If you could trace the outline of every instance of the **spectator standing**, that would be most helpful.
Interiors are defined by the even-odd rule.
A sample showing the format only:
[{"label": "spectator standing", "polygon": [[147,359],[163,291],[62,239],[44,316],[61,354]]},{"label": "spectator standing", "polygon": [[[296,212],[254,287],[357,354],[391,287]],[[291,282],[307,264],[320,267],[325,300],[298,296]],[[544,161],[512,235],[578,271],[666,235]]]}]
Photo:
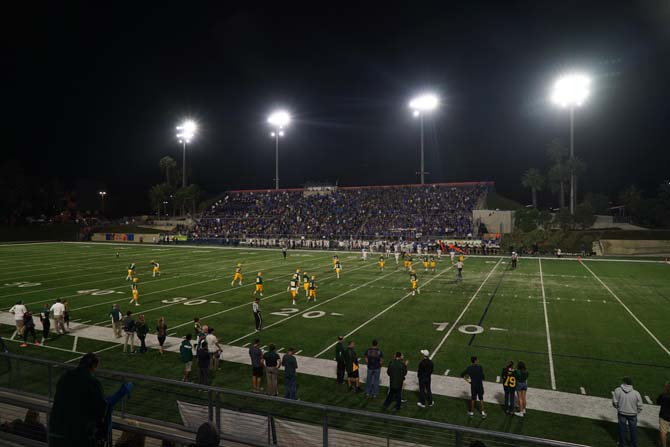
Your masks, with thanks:
[{"label": "spectator standing", "polygon": [[279,356],[275,351],[275,345],[271,343],[268,347],[269,351],[263,354],[263,360],[262,364],[265,368],[266,373],[267,393],[272,396],[278,396],[277,379],[278,370],[281,366],[281,360]]},{"label": "spectator standing", "polygon": [[431,378],[434,368],[434,364],[430,358],[430,354],[428,350],[425,349],[420,351],[423,357],[423,358],[419,364],[417,373],[419,385],[419,402],[416,404],[423,409],[427,406],[433,407],[433,401],[431,387]]},{"label": "spectator standing", "polygon": [[40,321],[42,325],[43,330],[42,343],[48,340],[51,322],[50,319],[50,312],[48,304],[45,303],[39,315]]},{"label": "spectator standing", "polygon": [[513,360],[509,361],[505,367],[501,370],[501,379],[504,391],[504,410],[507,415],[514,415],[516,384],[517,386]]},{"label": "spectator standing", "polygon": [[349,389],[350,391],[354,391],[357,393],[361,391],[360,387],[359,378],[359,363],[357,355],[355,351],[355,343],[352,339],[349,343],[345,356],[347,373],[347,378]]},{"label": "spectator standing", "polygon": [[118,304],[114,303],[109,315],[112,324],[113,332],[116,338],[122,338],[122,320],[123,316],[119,308]]},{"label": "spectator standing", "polygon": [[343,344],[343,336],[339,335],[335,348],[335,357],[337,368],[337,373],[336,379],[338,384],[344,384],[344,375],[346,366],[345,355],[345,350]]},{"label": "spectator standing", "polygon": [[390,379],[389,390],[386,398],[383,404],[384,408],[388,408],[391,402],[395,401],[395,409],[400,411],[402,399],[402,388],[407,372],[407,362],[403,358],[401,352],[396,352],[394,359],[388,364],[387,373]]},{"label": "spectator standing", "polygon": [[168,328],[165,321],[165,317],[161,316],[158,321],[157,325],[156,330],[157,339],[159,344],[159,350],[160,354],[164,354],[164,344],[167,336],[167,332]]},{"label": "spectator standing", "polygon": [[528,387],[527,382],[528,377],[529,373],[525,364],[523,361],[517,361],[517,371],[516,369],[515,374],[517,381],[516,386],[518,401],[519,411],[515,415],[522,417],[524,417],[526,412],[526,396]]},{"label": "spectator standing", "polygon": [[263,353],[259,346],[260,342],[260,339],[255,339],[252,346],[249,349],[249,354],[251,362],[252,370],[252,392],[259,392],[262,390],[261,383],[263,375],[263,371],[262,360]]},{"label": "spectator standing", "polygon": [[294,354],[294,348],[290,347],[282,359],[282,364],[284,368],[285,389],[285,398],[295,400],[297,400],[297,387],[296,372],[298,368],[298,364]]},{"label": "spectator standing", "polygon": [[642,411],[643,405],[642,399],[640,393],[633,388],[633,383],[631,378],[627,376],[623,378],[623,383],[614,390],[612,402],[618,413],[618,442],[621,447],[626,446],[626,430],[630,435],[632,447],[637,447],[637,416]]},{"label": "spectator standing", "polygon": [[203,385],[209,385],[209,370],[211,359],[211,355],[208,349],[207,342],[202,342],[199,347],[196,355],[198,364],[199,372],[199,383]]},{"label": "spectator standing", "polygon": [[367,366],[366,387],[366,397],[377,398],[378,394],[380,376],[381,368],[383,365],[384,358],[383,353],[378,346],[378,342],[376,339],[372,341],[372,345],[365,353],[365,358]]},{"label": "spectator standing", "polygon": [[670,430],[670,382],[666,382],[665,385],[664,393],[660,394],[655,402],[660,406],[659,421],[659,427],[661,446],[663,447],[667,447],[667,434]]},{"label": "spectator standing", "polygon": [[140,354],[144,354],[147,350],[146,343],[146,335],[148,334],[149,330],[147,323],[146,323],[144,315],[140,315],[137,322],[136,321],[135,331],[140,342],[140,346],[139,351]]},{"label": "spectator standing", "polygon": [[190,333],[185,336],[180,345],[179,351],[180,355],[180,359],[184,366],[182,381],[186,382],[190,381],[190,375],[192,368],[193,352],[192,341],[191,343],[192,337]]},{"label": "spectator standing", "polygon": [[19,347],[27,347],[27,343],[28,335],[32,335],[34,345],[38,345],[40,344],[37,338],[35,330],[35,325],[31,311],[26,310],[26,311],[23,315],[24,324],[23,331],[23,342]]},{"label": "spectator standing", "polygon": [[193,322],[194,329],[194,336],[196,339],[196,341],[198,337],[202,332],[202,327],[200,321],[201,320],[197,317],[193,319],[194,323]]},{"label": "spectator standing", "polygon": [[63,309],[64,307],[63,314],[63,319],[65,327],[69,332],[70,328],[70,312],[69,305],[67,300],[63,300]]},{"label": "spectator standing", "polygon": [[21,300],[20,300],[8,311],[13,314],[15,322],[16,332],[18,336],[23,336],[24,322],[23,316],[27,309]]},{"label": "spectator standing", "polygon": [[207,335],[205,339],[207,344],[210,355],[210,359],[211,363],[210,365],[210,369],[215,370],[219,370],[219,364],[220,356],[222,349],[219,343],[218,339],[214,334],[214,328],[209,327]]},{"label": "spectator standing", "polygon": [[57,302],[52,305],[50,310],[53,316],[56,332],[58,334],[66,334],[64,323],[64,317],[65,307],[62,303],[60,298],[55,301]]},{"label": "spectator standing", "polygon": [[483,399],[484,391],[483,382],[485,379],[483,367],[479,363],[477,356],[471,356],[471,364],[460,374],[464,379],[470,383],[471,391],[470,408],[468,413],[470,417],[474,416],[475,401],[479,399],[481,415],[484,419],[488,416],[484,410],[484,403]]},{"label": "spectator standing", "polygon": [[104,424],[104,419],[107,408],[107,404],[101,383],[94,375],[99,363],[98,357],[92,353],[88,353],[81,358],[79,365],[76,369],[64,372],[58,381],[49,422],[49,445],[56,447],[92,447],[98,444],[95,437],[96,430]]},{"label": "spectator standing", "polygon": [[123,320],[123,326],[125,337],[123,349],[124,354],[130,344],[130,348],[128,351],[129,354],[135,354],[135,348],[134,343],[135,337],[136,325],[135,321],[132,316],[132,311],[127,311],[125,316]]}]

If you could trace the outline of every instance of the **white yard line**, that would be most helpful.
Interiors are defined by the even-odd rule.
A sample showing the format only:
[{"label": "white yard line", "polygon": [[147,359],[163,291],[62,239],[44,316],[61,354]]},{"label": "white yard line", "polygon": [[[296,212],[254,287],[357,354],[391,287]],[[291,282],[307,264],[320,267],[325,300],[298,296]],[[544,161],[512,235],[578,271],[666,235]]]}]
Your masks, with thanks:
[{"label": "white yard line", "polygon": [[293,354],[297,355],[301,353],[302,351],[302,349],[297,351]]},{"label": "white yard line", "polygon": [[72,350],[73,352],[77,352],[78,336],[74,336],[74,340]]},{"label": "white yard line", "polygon": [[556,383],[551,340],[548,316],[547,309],[547,305],[544,285],[543,281],[543,277],[542,264],[541,259],[538,259],[539,264],[539,268],[541,288],[543,304],[545,325],[547,342],[548,356],[550,372],[550,379],[552,390],[556,390]]},{"label": "white yard line", "polygon": [[496,376],[496,383],[500,383],[500,376]]},{"label": "white yard line", "polygon": [[[368,285],[378,281],[387,277],[395,273],[396,272],[392,272],[374,279],[333,297],[320,303],[313,306],[309,307],[302,311],[291,315],[267,326],[262,329],[265,330],[275,326],[310,311],[311,310],[321,306],[339,298],[343,296],[347,295]],[[233,344],[245,338],[255,334],[255,331],[250,333],[229,342],[228,344]],[[372,264],[367,264],[362,267],[368,266],[372,266]]]},{"label": "white yard line", "polygon": [[[368,324],[375,320],[382,315],[409,297],[412,296],[412,292],[409,292],[401,298],[378,313],[345,335],[344,336],[345,340],[346,339]],[[315,358],[319,357],[334,347],[338,343],[335,342],[316,354]],[[451,266],[441,272],[437,275],[428,280],[425,284],[427,284],[453,268],[453,266]]]},{"label": "white yard line", "polygon": [[630,315],[647,333],[658,345],[664,352],[670,356],[670,350],[665,346],[661,342],[640,320],[612,290],[583,262],[580,262],[584,268],[586,268],[601,285],[619,302]]},{"label": "white yard line", "polygon": [[452,324],[447,332],[435,349],[431,352],[430,359],[432,360],[436,354],[441,348],[447,340],[450,335],[453,331],[458,325],[460,321],[478,295],[482,288],[501,262],[503,258],[501,257],[488,274],[468,302],[465,307],[457,318],[455,322]]},{"label": "white yard line", "polygon": [[584,387],[580,387],[580,392],[582,395],[586,395],[587,394],[585,389]]},{"label": "white yard line", "polygon": [[444,374],[445,376],[449,375],[450,369],[447,369]]},{"label": "white yard line", "polygon": [[[43,343],[41,345],[36,348],[42,349],[41,348],[51,349],[65,352],[72,353],[72,350],[68,349],[60,348],[48,345],[47,345]],[[23,343],[23,340],[4,339],[6,340],[4,341],[8,341],[16,343]],[[86,353],[83,353],[79,352],[78,354],[84,355]]]},{"label": "white yard line", "polygon": [[649,396],[647,395],[645,395],[644,398],[648,404],[652,405],[653,403],[653,402]]}]

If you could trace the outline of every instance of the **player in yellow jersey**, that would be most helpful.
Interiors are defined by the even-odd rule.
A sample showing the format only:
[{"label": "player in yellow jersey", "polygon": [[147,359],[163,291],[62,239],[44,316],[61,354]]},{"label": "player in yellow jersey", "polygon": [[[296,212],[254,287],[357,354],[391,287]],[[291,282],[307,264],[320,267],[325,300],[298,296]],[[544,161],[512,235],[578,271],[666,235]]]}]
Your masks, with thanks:
[{"label": "player in yellow jersey", "polygon": [[152,268],[152,277],[160,276],[160,264],[157,262],[152,260],[151,262]]},{"label": "player in yellow jersey", "polygon": [[460,254],[458,257],[458,261],[460,262],[464,262],[464,258],[463,254]]},{"label": "player in yellow jersey", "polygon": [[294,278],[292,278],[290,282],[289,286],[287,289],[290,293],[292,300],[292,304],[295,305],[296,303],[296,299],[298,291],[298,281]]},{"label": "player in yellow jersey", "polygon": [[333,266],[333,268],[338,261],[339,261],[339,257],[338,255],[334,255],[332,260]]},{"label": "player in yellow jersey", "polygon": [[337,260],[334,266],[334,270],[336,271],[336,275],[338,279],[340,278],[340,274],[342,269],[341,264],[339,260]]},{"label": "player in yellow jersey", "polygon": [[430,256],[430,267],[432,272],[435,272],[436,268],[436,261],[434,256]]},{"label": "player in yellow jersey", "polygon": [[136,268],[135,263],[131,263],[127,268],[127,275],[126,279],[127,281],[131,281],[132,280],[135,273]]},{"label": "player in yellow jersey", "polygon": [[415,270],[411,270],[410,274],[410,278],[412,293],[413,297],[416,293],[420,294],[420,290],[418,287],[418,283],[417,276]]},{"label": "player in yellow jersey", "polygon": [[407,263],[407,267],[408,271],[412,271],[413,269],[413,259],[411,255],[409,255],[408,258]]},{"label": "player in yellow jersey", "polygon": [[258,294],[259,293],[261,297],[263,296],[263,292],[264,288],[263,283],[262,272],[258,272],[256,279],[254,295]]},{"label": "player in yellow jersey", "polygon": [[403,267],[407,270],[409,265],[408,262],[408,254],[404,252],[402,253],[403,263]]},{"label": "player in yellow jersey", "polygon": [[309,298],[309,276],[307,272],[306,271],[302,273],[304,274],[303,275],[302,279],[303,283],[303,287],[305,294],[306,297]]},{"label": "player in yellow jersey", "polygon": [[309,282],[309,293],[308,302],[312,300],[316,303],[317,297],[317,287],[316,280],[315,276],[312,276]]},{"label": "player in yellow jersey", "polygon": [[238,263],[235,271],[233,279],[231,282],[231,286],[234,286],[235,281],[238,281],[239,286],[242,286],[243,274],[242,276],[241,264]]},{"label": "player in yellow jersey", "polygon": [[382,254],[379,258],[378,264],[380,271],[384,272],[385,259],[383,255]]},{"label": "player in yellow jersey", "polygon": [[429,261],[428,256],[424,256],[423,259],[423,263],[424,271],[427,272],[428,270],[429,265]]},{"label": "player in yellow jersey", "polygon": [[138,300],[139,296],[139,294],[137,286],[138,282],[138,278],[134,277],[132,281],[133,281],[131,286],[132,298],[129,303],[131,304],[134,302],[136,306],[139,306]]}]

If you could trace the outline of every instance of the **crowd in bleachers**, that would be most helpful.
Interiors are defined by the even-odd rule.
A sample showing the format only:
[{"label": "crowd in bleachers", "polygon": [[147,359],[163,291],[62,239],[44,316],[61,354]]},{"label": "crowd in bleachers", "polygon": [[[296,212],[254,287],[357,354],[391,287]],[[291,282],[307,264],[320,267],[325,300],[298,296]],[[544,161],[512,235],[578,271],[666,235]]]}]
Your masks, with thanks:
[{"label": "crowd in bleachers", "polygon": [[418,232],[424,235],[464,237],[473,233],[472,210],[485,191],[485,187],[478,185],[456,187],[448,185],[404,186],[352,188],[340,188],[325,194],[308,194],[302,190],[252,192],[248,191],[231,192],[213,205],[203,216],[193,232],[193,238],[215,238],[238,237],[245,235],[268,237],[276,236],[299,235],[336,240],[355,238],[415,238]]}]

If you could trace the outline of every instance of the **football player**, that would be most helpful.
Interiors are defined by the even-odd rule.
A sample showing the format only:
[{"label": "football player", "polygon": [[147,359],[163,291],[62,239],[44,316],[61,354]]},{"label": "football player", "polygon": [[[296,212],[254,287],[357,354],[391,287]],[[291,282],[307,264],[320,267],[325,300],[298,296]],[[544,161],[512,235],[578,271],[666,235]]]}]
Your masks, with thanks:
[{"label": "football player", "polygon": [[263,283],[262,272],[259,271],[256,278],[255,289],[254,294],[255,296],[258,292],[262,298],[263,294],[263,288],[264,290]]},{"label": "football player", "polygon": [[237,282],[238,280],[238,286],[242,286],[243,275],[242,274],[241,265],[239,262],[236,267],[236,268],[233,279],[231,282],[231,286],[233,286],[236,280]]}]

